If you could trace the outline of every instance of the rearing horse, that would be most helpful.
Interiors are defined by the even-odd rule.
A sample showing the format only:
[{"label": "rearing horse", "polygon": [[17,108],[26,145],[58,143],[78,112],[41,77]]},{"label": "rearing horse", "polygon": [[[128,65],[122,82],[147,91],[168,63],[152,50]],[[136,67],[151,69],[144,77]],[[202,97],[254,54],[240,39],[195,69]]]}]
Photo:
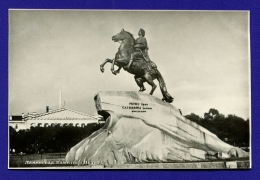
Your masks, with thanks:
[{"label": "rearing horse", "polygon": [[[128,32],[123,29],[121,32],[113,36],[112,39],[115,42],[120,42],[121,44],[116,54],[114,59],[106,59],[100,66],[101,73],[102,72],[104,72],[104,65],[108,62],[112,63],[111,68],[112,73],[116,75],[120,72],[120,71],[123,66],[123,69],[132,74],[135,75],[135,80],[140,89],[139,91],[144,91],[146,90],[143,83],[146,82],[150,85],[152,86],[152,88],[150,94],[152,95],[157,86],[156,85],[153,81],[155,79],[159,80],[159,84],[163,97],[162,101],[163,100],[164,100],[169,103],[170,103],[174,100],[173,99],[169,93],[167,92],[166,85],[162,76],[157,68],[158,67],[152,67],[144,58],[141,52],[139,56],[137,55],[134,60],[130,68],[131,69],[126,68],[129,62],[131,57],[131,53],[135,52],[134,51],[134,44],[135,40],[132,34]],[[114,65],[117,65],[119,68],[115,71],[114,69]]]}]

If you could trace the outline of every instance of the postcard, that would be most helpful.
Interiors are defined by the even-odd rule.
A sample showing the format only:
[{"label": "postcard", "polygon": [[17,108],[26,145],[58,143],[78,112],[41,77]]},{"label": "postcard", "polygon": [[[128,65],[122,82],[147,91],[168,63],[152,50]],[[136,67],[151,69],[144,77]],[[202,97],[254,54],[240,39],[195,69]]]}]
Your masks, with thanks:
[{"label": "postcard", "polygon": [[144,169],[248,169],[252,168],[251,157],[251,132],[250,37],[250,11],[196,11],[94,10],[59,10],[9,9],[9,16],[9,129],[9,169]]}]

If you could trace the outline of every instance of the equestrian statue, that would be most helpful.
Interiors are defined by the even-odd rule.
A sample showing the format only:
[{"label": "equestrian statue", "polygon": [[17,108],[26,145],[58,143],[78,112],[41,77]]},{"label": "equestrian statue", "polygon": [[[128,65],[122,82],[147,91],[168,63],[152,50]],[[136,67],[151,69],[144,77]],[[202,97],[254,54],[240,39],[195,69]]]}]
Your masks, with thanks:
[{"label": "equestrian statue", "polygon": [[[122,67],[126,71],[134,75],[135,80],[140,89],[139,91],[144,91],[146,90],[143,83],[146,82],[152,87],[150,94],[152,95],[155,90],[157,86],[153,81],[155,79],[159,80],[159,85],[163,96],[162,100],[169,103],[173,102],[173,98],[167,91],[165,82],[155,63],[150,60],[148,53],[148,46],[147,41],[145,37],[145,31],[142,29],[140,29],[138,35],[140,36],[135,40],[132,34],[122,29],[119,33],[113,36],[112,39],[115,42],[120,42],[120,46],[116,54],[114,59],[106,59],[100,66],[101,72],[104,72],[104,66],[107,62],[111,63],[111,70],[114,75],[118,74]],[[120,67],[116,70],[114,70],[114,65]]]}]

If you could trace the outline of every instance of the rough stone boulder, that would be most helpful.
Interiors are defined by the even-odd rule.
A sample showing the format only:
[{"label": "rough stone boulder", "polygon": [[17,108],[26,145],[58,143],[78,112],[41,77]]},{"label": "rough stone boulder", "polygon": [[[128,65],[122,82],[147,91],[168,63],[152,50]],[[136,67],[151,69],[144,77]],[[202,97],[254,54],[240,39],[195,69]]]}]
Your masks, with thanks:
[{"label": "rough stone boulder", "polygon": [[103,127],[86,138],[73,147],[66,155],[66,161],[81,164],[104,164],[108,165],[115,164],[138,163],[151,162],[169,162],[192,161],[204,160],[210,157],[208,156],[213,154],[217,158],[244,157],[248,157],[248,153],[238,148],[232,146],[222,141],[214,134],[204,128],[182,116],[177,108],[172,105],[161,100],[153,96],[140,92],[109,92],[99,92],[95,97],[96,108],[99,114],[103,116],[106,121]]}]

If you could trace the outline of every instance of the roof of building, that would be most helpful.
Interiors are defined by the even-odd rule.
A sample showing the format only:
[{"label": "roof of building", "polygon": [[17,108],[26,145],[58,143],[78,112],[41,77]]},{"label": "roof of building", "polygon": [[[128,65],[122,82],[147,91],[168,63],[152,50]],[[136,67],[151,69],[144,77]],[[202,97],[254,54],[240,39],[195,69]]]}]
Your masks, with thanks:
[{"label": "roof of building", "polygon": [[14,116],[10,116],[10,120],[15,121],[22,121],[23,120],[22,116],[17,115],[19,116],[15,115],[12,115]]},{"label": "roof of building", "polygon": [[96,120],[97,122],[98,118],[97,116],[96,116],[83,113],[70,109],[66,108],[60,108],[62,109],[54,110],[53,110],[47,113],[34,114],[30,114],[25,117],[25,120],[61,120],[65,119],[76,120]]}]

